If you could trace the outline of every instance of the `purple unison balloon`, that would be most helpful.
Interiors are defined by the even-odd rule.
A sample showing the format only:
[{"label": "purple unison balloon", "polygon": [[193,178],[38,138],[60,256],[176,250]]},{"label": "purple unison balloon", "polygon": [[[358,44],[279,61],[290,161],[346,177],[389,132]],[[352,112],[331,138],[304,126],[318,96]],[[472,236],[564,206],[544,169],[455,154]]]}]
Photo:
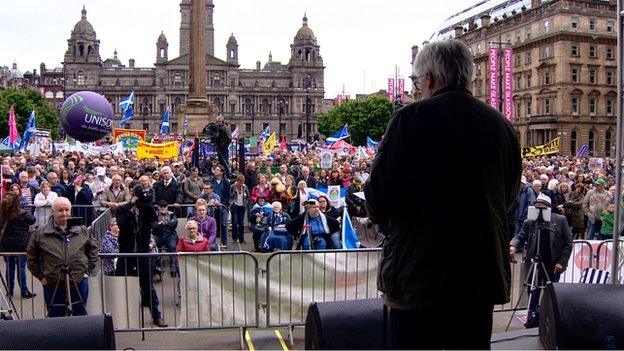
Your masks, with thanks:
[{"label": "purple unison balloon", "polygon": [[98,140],[102,138],[111,132],[112,124],[114,113],[111,105],[104,96],[92,91],[81,91],[71,95],[65,100],[61,108],[61,124],[65,132],[76,140],[83,142],[90,142]]}]

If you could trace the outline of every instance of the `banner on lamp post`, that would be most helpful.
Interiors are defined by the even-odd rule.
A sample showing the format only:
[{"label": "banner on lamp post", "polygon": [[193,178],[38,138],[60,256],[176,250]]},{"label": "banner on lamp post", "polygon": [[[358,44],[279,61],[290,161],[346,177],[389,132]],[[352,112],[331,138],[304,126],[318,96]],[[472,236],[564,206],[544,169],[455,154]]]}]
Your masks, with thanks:
[{"label": "banner on lamp post", "polygon": [[488,56],[489,78],[488,84],[489,88],[489,102],[490,106],[499,111],[499,67],[498,48],[494,46],[490,46]]},{"label": "banner on lamp post", "polygon": [[400,100],[403,104],[404,100],[404,95],[405,85],[404,78],[399,78],[398,81],[398,91]]},{"label": "banner on lamp post", "polygon": [[503,51],[503,113],[507,119],[512,123],[514,119],[513,112],[513,88],[512,84],[513,74],[512,66],[513,54],[513,48],[505,48]]},{"label": "banner on lamp post", "polygon": [[395,93],[394,89],[395,83],[395,79],[393,78],[388,78],[388,98],[390,101],[394,101],[395,99]]}]

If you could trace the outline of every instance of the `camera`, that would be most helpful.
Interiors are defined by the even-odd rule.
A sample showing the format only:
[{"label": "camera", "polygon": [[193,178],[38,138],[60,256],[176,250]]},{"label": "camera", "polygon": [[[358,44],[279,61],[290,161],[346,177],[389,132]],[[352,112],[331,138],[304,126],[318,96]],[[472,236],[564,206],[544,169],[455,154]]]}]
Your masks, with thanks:
[{"label": "camera", "polygon": [[144,189],[140,187],[138,187],[135,191],[135,195],[137,198],[137,203],[140,204],[150,204],[153,202],[154,198],[154,192],[152,188]]}]

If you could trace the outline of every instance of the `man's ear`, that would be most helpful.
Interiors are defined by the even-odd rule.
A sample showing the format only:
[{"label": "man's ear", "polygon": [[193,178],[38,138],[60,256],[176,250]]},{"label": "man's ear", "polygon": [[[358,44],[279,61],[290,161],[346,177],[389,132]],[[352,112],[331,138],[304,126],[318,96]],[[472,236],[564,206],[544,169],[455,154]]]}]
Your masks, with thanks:
[{"label": "man's ear", "polygon": [[436,85],[436,83],[435,79],[431,73],[426,73],[426,77],[427,75],[429,79],[428,80],[427,86],[430,91],[433,91]]}]

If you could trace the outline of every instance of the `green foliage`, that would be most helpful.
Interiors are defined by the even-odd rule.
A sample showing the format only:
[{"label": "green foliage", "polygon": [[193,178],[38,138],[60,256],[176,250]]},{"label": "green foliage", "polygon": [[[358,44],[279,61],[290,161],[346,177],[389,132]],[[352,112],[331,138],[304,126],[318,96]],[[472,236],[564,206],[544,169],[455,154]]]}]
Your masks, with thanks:
[{"label": "green foliage", "polygon": [[48,129],[51,131],[52,137],[54,139],[58,138],[59,118],[57,112],[45,99],[37,90],[32,88],[26,89],[9,88],[0,92],[0,138],[3,139],[8,135],[8,118],[10,106],[14,105],[19,136],[23,135],[24,130],[31,112],[35,111],[37,128]]},{"label": "green foliage", "polygon": [[360,101],[353,100],[344,102],[318,117],[317,122],[318,130],[326,136],[333,134],[348,123],[351,139],[353,145],[364,145],[366,142],[366,137],[369,136],[375,140],[379,140],[385,131],[387,125],[393,113],[393,104],[384,97],[376,96],[372,96]]}]

